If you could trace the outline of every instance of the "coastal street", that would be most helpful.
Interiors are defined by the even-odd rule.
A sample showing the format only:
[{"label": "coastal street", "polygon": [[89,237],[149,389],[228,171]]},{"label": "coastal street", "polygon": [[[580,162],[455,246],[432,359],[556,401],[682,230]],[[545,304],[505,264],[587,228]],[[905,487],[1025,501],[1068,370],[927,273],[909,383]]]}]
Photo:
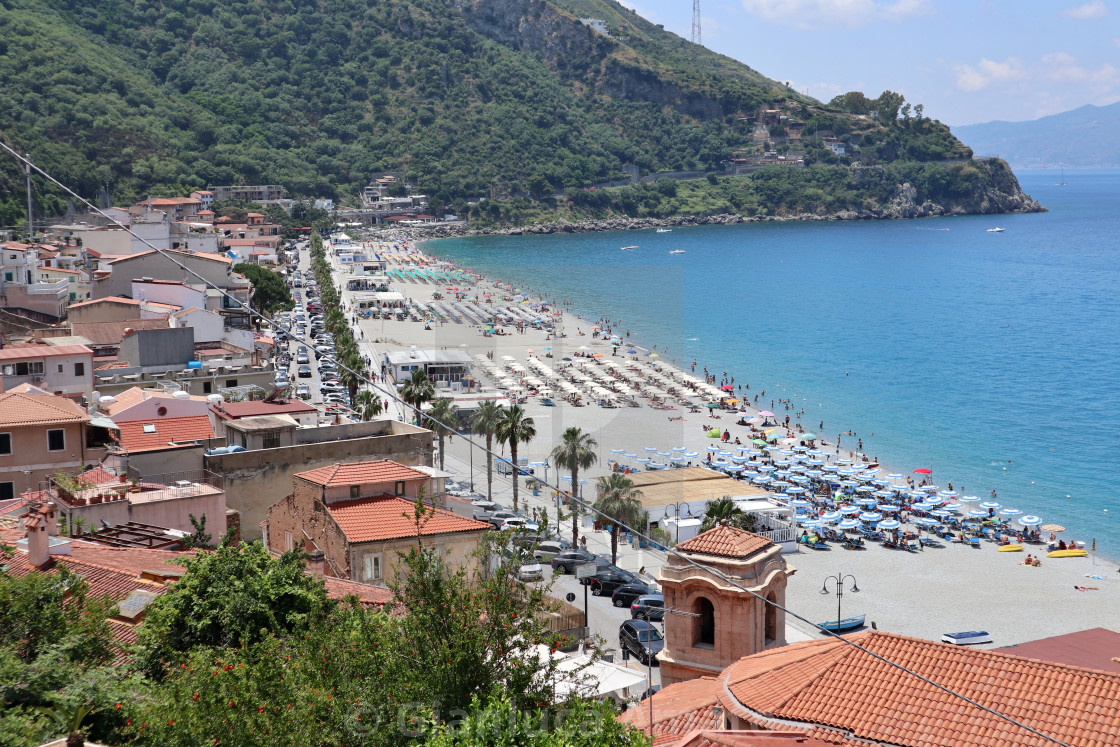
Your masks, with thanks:
[{"label": "coastal street", "polygon": [[[815,624],[836,618],[836,598],[819,593],[824,576],[841,572],[857,576],[861,593],[844,597],[844,615],[866,613],[879,629],[937,640],[945,631],[981,629],[991,631],[996,647],[1096,626],[1113,627],[1120,600],[1120,576],[1116,565],[1097,557],[1048,559],[1038,568],[1018,564],[1026,553],[999,553],[987,542],[978,549],[943,542],[919,552],[886,549],[871,542],[866,550],[849,551],[836,546],[818,550],[802,550],[788,559],[797,570],[786,596],[789,608]],[[519,458],[544,462],[566,427],[580,427],[597,441],[597,465],[581,474],[583,494],[588,503],[595,500],[595,479],[608,473],[615,448],[637,453],[648,447],[664,452],[680,445],[703,456],[714,442],[706,435],[712,426],[728,430],[732,437],[749,438],[746,431],[723,416],[681,409],[663,410],[649,406],[604,408],[591,402],[578,408],[558,398],[552,407],[531,396],[524,406],[536,425],[537,437],[519,447]],[[523,363],[534,356],[557,368],[575,352],[613,357],[611,344],[590,334],[594,322],[565,313],[560,323],[569,336],[556,339],[530,327],[501,336],[484,336],[481,325],[446,321],[427,330],[417,321],[362,320],[363,347],[375,361],[388,350],[460,348],[472,356],[487,353],[498,363],[506,356]],[[447,441],[447,470],[472,483],[477,493],[486,493],[484,438],[471,450],[466,437],[454,436]],[[661,553],[620,543],[618,566],[653,577],[665,557]],[[604,600],[592,599],[591,627],[611,645],[617,647],[617,626],[621,613]],[[520,496],[527,509],[547,509],[552,524],[557,511],[548,489],[533,497],[522,481]],[[408,297],[425,304],[442,285],[402,281],[393,285]],[[470,297],[510,295],[508,287],[484,280],[467,289]],[[510,479],[495,474],[494,499],[506,507],[513,503]],[[587,529],[589,550],[609,557],[609,534]],[[567,475],[538,465],[537,474],[551,484],[567,490]],[[812,635],[812,628],[787,616],[790,640]],[[560,525],[560,536],[570,537],[570,521]],[[399,241],[404,234],[386,234],[382,241]],[[558,589],[577,586],[566,578],[558,582]],[[494,382],[483,376],[483,385],[493,392]],[[1097,588],[1082,592],[1074,587],[1086,585]],[[496,443],[498,453],[509,453]]]}]

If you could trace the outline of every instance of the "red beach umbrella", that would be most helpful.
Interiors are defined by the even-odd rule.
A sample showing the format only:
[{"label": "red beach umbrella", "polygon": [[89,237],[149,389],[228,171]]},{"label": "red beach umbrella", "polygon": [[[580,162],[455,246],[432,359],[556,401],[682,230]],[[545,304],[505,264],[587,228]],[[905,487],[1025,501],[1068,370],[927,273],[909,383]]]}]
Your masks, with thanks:
[{"label": "red beach umbrella", "polygon": [[932,474],[932,469],[926,468],[919,468],[912,471],[917,474]]}]

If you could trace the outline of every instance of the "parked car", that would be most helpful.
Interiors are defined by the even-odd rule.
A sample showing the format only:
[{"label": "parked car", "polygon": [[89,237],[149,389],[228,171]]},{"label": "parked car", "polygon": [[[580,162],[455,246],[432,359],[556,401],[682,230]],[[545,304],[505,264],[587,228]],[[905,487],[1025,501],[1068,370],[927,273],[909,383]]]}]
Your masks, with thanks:
[{"label": "parked car", "polygon": [[507,519],[516,518],[523,518],[517,513],[509,509],[502,508],[492,513],[488,520],[496,529],[501,527],[501,526]]},{"label": "parked car", "polygon": [[500,505],[494,502],[482,500],[484,501],[476,501],[472,502],[473,518],[479,521],[489,521],[492,514],[502,508]]},{"label": "parked car", "polygon": [[594,575],[581,580],[581,583],[589,586],[593,596],[610,596],[617,588],[634,582],[634,578],[631,574],[612,568],[607,568]]},{"label": "parked car", "polygon": [[300,365],[298,369],[298,376],[301,378],[308,378],[312,377],[312,373],[311,369],[309,365]]},{"label": "parked car", "polygon": [[297,364],[309,364],[310,360],[308,354],[305,352],[298,352],[296,356],[296,360]]},{"label": "parked car", "polygon": [[299,384],[296,389],[296,396],[302,399],[310,399],[311,395],[310,388],[307,384]]},{"label": "parked car", "polygon": [[571,545],[566,540],[546,539],[541,541],[534,547],[533,552],[535,558],[542,561],[548,560],[567,549]]},{"label": "parked car", "polygon": [[664,639],[662,634],[650,621],[640,620],[630,620],[622,623],[619,630],[619,638],[620,648],[634,654],[644,664],[658,665],[657,654],[664,648]]},{"label": "parked car", "polygon": [[504,520],[498,528],[503,531],[522,530],[532,532],[536,532],[539,528],[538,524],[522,517],[512,517]]},{"label": "parked car", "polygon": [[629,607],[638,598],[652,593],[652,591],[646,584],[633,582],[624,584],[616,588],[612,595],[612,602],[615,607]]},{"label": "parked car", "polygon": [[532,562],[526,563],[520,565],[518,571],[518,579],[523,582],[530,581],[539,581],[543,579],[543,566],[539,563]]},{"label": "parked car", "polygon": [[664,598],[662,594],[653,593],[640,596],[633,601],[631,605],[631,615],[632,619],[642,619],[655,622],[659,622],[663,620],[665,615]]},{"label": "parked car", "polygon": [[594,563],[599,567],[604,569],[610,565],[608,561],[596,557],[585,550],[579,549],[568,549],[553,556],[550,561],[552,568],[566,574],[573,574],[576,566],[588,563]]}]

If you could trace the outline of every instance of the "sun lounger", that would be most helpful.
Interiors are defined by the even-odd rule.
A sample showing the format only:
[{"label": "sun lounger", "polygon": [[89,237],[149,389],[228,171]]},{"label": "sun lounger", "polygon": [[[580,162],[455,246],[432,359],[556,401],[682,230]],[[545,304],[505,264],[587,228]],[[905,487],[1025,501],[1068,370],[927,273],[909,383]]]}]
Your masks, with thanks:
[{"label": "sun lounger", "polygon": [[980,542],[979,538],[975,537],[969,537],[969,544],[973,547],[980,548]]}]

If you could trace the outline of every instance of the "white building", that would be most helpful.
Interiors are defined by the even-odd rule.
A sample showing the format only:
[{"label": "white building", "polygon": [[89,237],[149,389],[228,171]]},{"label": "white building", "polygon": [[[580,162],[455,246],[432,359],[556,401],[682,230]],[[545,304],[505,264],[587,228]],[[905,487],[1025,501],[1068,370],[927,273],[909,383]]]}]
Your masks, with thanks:
[{"label": "white building", "polygon": [[399,381],[409,378],[414,370],[423,370],[432,381],[438,385],[461,381],[463,377],[470,374],[472,359],[466,351],[461,349],[435,350],[419,350],[414,346],[408,350],[385,352],[383,359],[383,369],[393,379]]}]

